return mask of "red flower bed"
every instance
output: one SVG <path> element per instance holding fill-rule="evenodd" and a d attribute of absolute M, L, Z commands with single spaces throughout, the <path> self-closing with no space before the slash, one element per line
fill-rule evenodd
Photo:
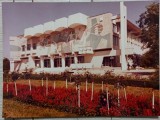
<path fill-rule="evenodd" d="M 44 87 L 40 87 L 32 86 L 32 90 L 30 91 L 29 87 L 30 86 L 26 85 L 17 84 L 17 95 L 16 97 L 15 87 L 13 83 L 8 84 L 8 92 L 7 91 L 7 85 L 5 82 L 3 88 L 4 88 L 3 92 L 5 98 L 15 98 L 20 101 L 27 103 L 44 107 L 49 107 L 57 109 L 61 111 L 63 111 L 75 113 L 79 114 L 83 116 L 159 116 L 160 114 L 160 109 L 159 102 L 158 98 L 155 98 L 155 106 L 153 110 L 152 107 L 152 95 L 148 96 L 143 95 L 139 96 L 136 96 L 128 94 L 127 96 L 127 100 L 123 98 L 120 98 L 120 104 L 118 107 L 118 103 L 117 94 L 115 93 L 110 93 L 109 96 L 109 110 L 107 106 L 108 103 L 104 104 L 102 104 L 100 100 L 101 98 L 102 93 L 94 91 L 93 98 L 92 102 L 91 99 L 91 92 L 90 90 L 87 92 L 83 90 L 80 91 L 80 107 L 78 107 L 78 93 L 75 89 L 67 88 L 69 89 L 63 88 L 56 88 L 55 90 L 51 87 L 48 88 L 48 95 L 46 95 L 46 88 Z M 103 98 L 104 102 L 106 102 L 106 98 Z M 106 93 L 102 94 L 105 95 Z"/>

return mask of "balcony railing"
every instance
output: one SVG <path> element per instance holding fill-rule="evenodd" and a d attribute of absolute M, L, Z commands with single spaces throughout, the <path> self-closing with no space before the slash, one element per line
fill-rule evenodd
<path fill-rule="evenodd" d="M 50 55 L 50 48 L 52 47 L 48 46 L 37 46 L 37 55 L 40 56 Z"/>

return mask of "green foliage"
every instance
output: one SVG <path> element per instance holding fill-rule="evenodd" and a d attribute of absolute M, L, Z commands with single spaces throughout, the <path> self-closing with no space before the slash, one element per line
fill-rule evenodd
<path fill-rule="evenodd" d="M 10 62 L 8 58 L 4 58 L 3 61 L 3 71 L 4 73 L 8 73 L 10 70 Z"/>
<path fill-rule="evenodd" d="M 137 22 L 142 31 L 141 34 L 141 39 L 144 44 L 144 47 L 149 48 L 149 51 L 144 54 L 141 59 L 141 66 L 146 67 L 157 67 L 159 64 L 159 3 L 153 3 L 146 7 L 146 11 L 140 15 L 140 17 L 138 21 Z"/>
<path fill-rule="evenodd" d="M 148 87 L 158 89 L 159 87 L 158 80 L 157 82 L 158 76 L 158 71 L 157 74 L 152 76 L 150 79 L 143 78 L 137 77 L 139 76 L 134 77 L 128 76 L 117 76 L 115 75 L 111 72 L 107 72 L 103 75 L 93 74 L 89 73 L 81 74 L 72 74 L 71 78 L 71 82 L 75 82 L 81 84 L 81 82 L 85 82 L 87 79 L 88 83 L 91 83 L 93 81 L 95 83 L 101 84 L 103 80 L 104 85 L 105 83 L 109 84 L 114 85 L 118 82 L 122 85 L 127 86 L 144 87 Z M 64 73 L 58 74 L 50 74 L 46 73 L 36 74 L 30 74 L 30 79 L 37 80 L 41 80 L 43 78 L 45 81 L 47 77 L 49 79 L 47 80 L 55 81 L 53 80 L 65 81 L 67 78 L 70 83 L 70 74 L 66 74 L 64 71 Z M 19 74 L 18 76 L 22 79 L 28 79 L 24 77 L 26 76 L 25 75 Z"/>

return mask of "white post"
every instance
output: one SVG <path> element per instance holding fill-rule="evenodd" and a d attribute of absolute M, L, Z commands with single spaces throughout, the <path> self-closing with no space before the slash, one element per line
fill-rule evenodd
<path fill-rule="evenodd" d="M 88 82 L 86 78 L 86 93 L 88 89 L 87 90 L 87 86 Z"/>
<path fill-rule="evenodd" d="M 29 78 L 29 86 L 31 92 L 31 82 Z"/>
<path fill-rule="evenodd" d="M 46 77 L 46 96 L 48 96 L 48 77 Z"/>
<path fill-rule="evenodd" d="M 44 68 L 44 58 L 42 57 L 40 57 L 40 64 L 41 68 Z"/>
<path fill-rule="evenodd" d="M 127 99 L 126 90 L 124 86 L 124 93 L 126 101 L 127 101 Z"/>
<path fill-rule="evenodd" d="M 118 108 L 120 106 L 119 95 L 119 87 L 118 90 Z"/>
<path fill-rule="evenodd" d="M 62 68 L 65 68 L 65 56 L 63 54 L 61 60 L 62 58 Z"/>
<path fill-rule="evenodd" d="M 106 93 L 107 99 L 107 103 L 108 115 L 109 113 L 109 100 L 108 91 L 108 87 L 106 85 Z"/>
<path fill-rule="evenodd" d="M 54 91 L 56 86 L 55 82 L 54 80 Z"/>
<path fill-rule="evenodd" d="M 15 86 L 15 91 L 17 97 L 17 88 L 16 81 L 14 82 Z"/>
<path fill-rule="evenodd" d="M 78 107 L 80 107 L 80 85 L 78 85 Z"/>
<path fill-rule="evenodd" d="M 76 53 L 74 55 L 74 59 L 76 65 L 78 63 L 78 59 Z"/>
<path fill-rule="evenodd" d="M 51 67 L 52 68 L 54 68 L 54 60 L 52 56 L 50 57 Z"/>
<path fill-rule="evenodd" d="M 120 30 L 121 34 L 121 41 L 120 39 L 121 43 L 121 66 L 122 70 L 127 70 L 127 63 L 125 55 L 126 44 L 127 38 L 127 24 L 126 26 L 127 22 L 127 14 L 126 5 L 125 7 L 124 2 L 120 2 L 120 20 L 121 32 Z"/>
<path fill-rule="evenodd" d="M 76 86 L 76 92 L 78 89 L 76 84 Z"/>
<path fill-rule="evenodd" d="M 154 90 L 152 93 L 152 109 L 154 109 L 155 97 L 154 99 L 155 95 L 154 97 Z"/>
<path fill-rule="evenodd" d="M 66 90 L 68 88 L 67 77 L 66 79 Z"/>
<path fill-rule="evenodd" d="M 8 81 L 7 83 L 7 94 L 8 92 Z"/>
<path fill-rule="evenodd" d="M 103 91 L 103 80 L 102 82 L 102 93 Z"/>
<path fill-rule="evenodd" d="M 93 95 L 94 87 L 94 83 L 92 81 L 92 89 L 91 98 L 91 102 L 93 99 Z"/>
<path fill-rule="evenodd" d="M 43 77 L 42 80 L 42 88 L 44 84 L 43 83 Z"/>

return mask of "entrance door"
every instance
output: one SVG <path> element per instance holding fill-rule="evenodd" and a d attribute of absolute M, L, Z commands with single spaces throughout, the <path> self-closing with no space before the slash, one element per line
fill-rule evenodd
<path fill-rule="evenodd" d="M 41 67 L 40 64 L 40 60 L 35 60 L 35 67 Z"/>
<path fill-rule="evenodd" d="M 103 66 L 107 66 L 114 67 L 116 66 L 116 61 L 115 56 L 110 56 L 108 57 L 104 57 L 103 60 Z"/>

